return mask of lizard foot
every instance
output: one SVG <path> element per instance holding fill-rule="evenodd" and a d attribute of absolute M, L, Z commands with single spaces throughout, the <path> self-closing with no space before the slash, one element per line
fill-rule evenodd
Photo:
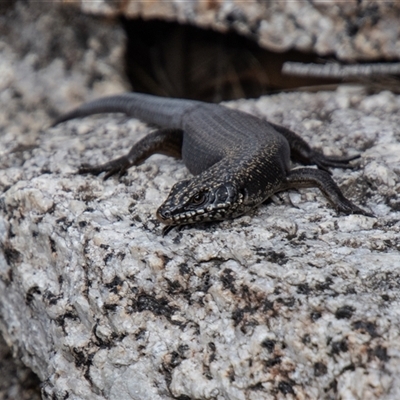
<path fill-rule="evenodd" d="M 349 156 L 345 157 L 325 156 L 325 155 L 316 151 L 312 151 L 312 152 L 309 156 L 309 160 L 311 164 L 315 164 L 318 168 L 327 172 L 331 174 L 328 168 L 345 168 L 350 169 L 354 168 L 354 165 L 349 164 L 349 162 L 356 159 L 360 157 L 360 155 Z"/>
<path fill-rule="evenodd" d="M 319 188 L 322 192 L 338 211 L 347 214 L 359 214 L 374 218 L 374 215 L 362 209 L 346 198 L 340 189 L 327 172 L 311 168 L 300 168 L 290 171 L 281 189 L 315 187 Z"/>
<path fill-rule="evenodd" d="M 116 174 L 120 177 L 124 175 L 129 167 L 132 165 L 126 156 L 123 156 L 116 159 L 110 161 L 101 165 L 93 166 L 86 164 L 82 164 L 78 171 L 79 174 L 87 174 L 98 175 L 103 172 L 107 172 L 106 173 L 103 179 L 106 180 L 110 177 Z"/>

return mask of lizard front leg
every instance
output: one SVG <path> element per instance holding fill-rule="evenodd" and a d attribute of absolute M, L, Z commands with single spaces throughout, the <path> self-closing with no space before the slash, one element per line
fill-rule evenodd
<path fill-rule="evenodd" d="M 183 131 L 176 129 L 160 129 L 151 133 L 134 144 L 128 154 L 122 156 L 103 164 L 97 166 L 83 165 L 79 168 L 78 173 L 83 174 L 89 173 L 95 175 L 105 172 L 104 180 L 117 173 L 120 177 L 132 166 L 138 165 L 145 161 L 147 158 L 154 154 L 163 154 L 177 158 L 181 158 L 181 152 L 183 136 Z"/>
<path fill-rule="evenodd" d="M 294 188 L 305 188 L 316 187 L 320 189 L 321 191 L 333 205 L 337 210 L 346 214 L 360 214 L 371 217 L 374 217 L 374 215 L 362 209 L 347 199 L 328 173 L 322 170 L 307 168 L 298 168 L 289 172 L 284 183 L 281 186 L 278 191 Z"/>

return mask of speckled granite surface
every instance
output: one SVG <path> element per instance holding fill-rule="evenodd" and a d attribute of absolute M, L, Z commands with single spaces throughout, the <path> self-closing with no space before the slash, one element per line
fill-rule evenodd
<path fill-rule="evenodd" d="M 47 126 L 53 117 L 63 109 L 73 106 L 88 98 L 126 90 L 128 86 L 122 75 L 123 64 L 122 57 L 125 37 L 119 27 L 107 21 L 81 15 L 72 9 L 52 7 L 48 3 L 18 4 L 14 7 L 10 1 L 8 8 L 4 2 L 0 6 L 0 151 L 1 156 L 0 167 L 1 173 L 9 167 L 14 168 L 24 162 L 24 155 L 15 166 L 9 165 L 4 155 L 17 148 L 27 148 L 34 146 L 43 128 Z M 40 398 L 40 387 L 34 380 L 28 369 L 23 367 L 20 358 L 25 358 L 14 338 L 11 343 L 15 343 L 13 353 L 0 337 L 0 400 L 31 399 Z M 2 181 L 2 192 L 8 184 L 7 179 Z M 8 256 L 2 246 L 0 252 Z M 13 361 L 12 353 L 19 359 Z M 32 338 L 32 332 L 27 332 L 28 336 Z M 4 315 L 2 306 L 0 318 Z"/>
<path fill-rule="evenodd" d="M 81 161 L 99 162 L 124 152 L 133 140 L 149 130 L 141 123 L 121 117 L 79 120 L 42 133 L 36 149 L 24 153 L 24 164 L 19 166 L 21 154 L 3 155 L 10 167 L 1 172 L 1 183 L 7 182 L 2 199 L 1 237 L 4 251 L 1 267 L 1 302 L 7 333 L 25 355 L 24 360 L 47 382 L 46 393 L 73 398 L 152 399 L 184 395 L 193 398 L 263 399 L 269 396 L 309 398 L 397 398 L 399 394 L 399 315 L 398 278 L 400 269 L 398 192 L 399 188 L 398 98 L 386 92 L 368 98 L 356 89 L 342 89 L 335 93 L 277 95 L 255 101 L 243 101 L 233 105 L 296 128 L 316 146 L 333 153 L 362 151 L 359 169 L 352 171 L 334 171 L 334 176 L 351 199 L 371 209 L 378 217 L 338 216 L 315 189 L 289 193 L 291 204 L 269 204 L 248 216 L 208 226 L 193 227 L 163 237 L 153 213 L 173 182 L 188 175 L 179 161 L 158 157 L 133 170 L 120 181 L 73 175 Z"/>
<path fill-rule="evenodd" d="M 0 136 L 0 242 L 0 312 L 4 336 L 45 383 L 42 391 L 47 398 L 92 399 L 312 399 L 398 399 L 400 395 L 399 279 L 400 275 L 400 159 L 400 97 L 387 92 L 367 96 L 359 87 L 343 87 L 334 92 L 284 94 L 229 104 L 293 128 L 312 144 L 330 154 L 363 154 L 355 170 L 333 170 L 333 177 L 352 200 L 372 210 L 378 218 L 337 215 L 316 189 L 291 192 L 239 219 L 174 231 L 164 238 L 154 213 L 173 183 L 189 175 L 181 162 L 157 155 L 119 181 L 74 175 L 81 162 L 99 163 L 124 153 L 132 143 L 150 130 L 145 124 L 119 116 L 105 116 L 70 122 L 53 129 L 46 129 L 53 114 L 82 100 L 124 88 L 124 83 L 111 72 L 118 63 L 118 49 L 103 40 L 104 50 L 91 59 L 90 37 L 83 42 L 82 59 L 65 70 L 63 59 L 53 60 L 44 45 L 40 58 L 49 63 L 30 65 L 38 51 L 32 34 L 26 38 L 28 51 L 10 44 L 12 36 L 2 36 L 1 47 Z M 20 5 L 19 16 L 34 27 L 51 20 L 38 9 L 36 13 Z M 69 96 L 65 89 L 75 87 L 80 96 Z M 81 48 L 70 33 L 75 52 Z M 104 38 L 119 34 L 118 30 L 110 30 Z M 100 82 L 100 87 L 86 82 Z"/>
<path fill-rule="evenodd" d="M 334 55 L 340 60 L 350 61 L 363 60 L 398 59 L 400 52 L 400 44 L 398 40 L 400 33 L 400 4 L 396 1 L 384 1 L 376 0 L 362 1 L 352 0 L 344 2 L 340 0 L 322 1 L 293 0 L 289 1 L 225 0 L 203 0 L 187 1 L 175 0 L 165 1 L 131 0 L 122 2 L 114 0 L 103 0 L 94 2 L 81 2 L 81 9 L 89 13 L 113 16 L 122 14 L 131 18 L 142 17 L 146 19 L 158 18 L 192 24 L 202 27 L 224 31 L 231 29 L 252 38 L 265 48 L 278 52 L 293 49 L 304 51 L 311 51 L 324 56 Z"/>

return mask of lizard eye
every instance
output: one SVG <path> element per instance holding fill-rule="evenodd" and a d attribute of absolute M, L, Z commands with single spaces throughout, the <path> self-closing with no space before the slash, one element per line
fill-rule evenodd
<path fill-rule="evenodd" d="M 198 206 L 198 205 L 202 205 L 206 200 L 206 195 L 203 193 L 199 192 L 192 196 L 191 201 L 190 199 L 191 204 Z"/>

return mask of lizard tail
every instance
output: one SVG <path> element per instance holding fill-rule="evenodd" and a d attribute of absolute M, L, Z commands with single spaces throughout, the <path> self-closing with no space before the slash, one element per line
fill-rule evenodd
<path fill-rule="evenodd" d="M 141 120 L 147 123 L 154 124 L 166 128 L 182 128 L 182 116 L 188 109 L 193 107 L 199 102 L 192 100 L 167 98 L 138 93 L 126 93 L 124 94 L 106 97 L 86 103 L 71 111 L 58 117 L 50 127 L 53 127 L 60 123 L 73 119 L 101 113 L 123 113 L 127 115 Z"/>

